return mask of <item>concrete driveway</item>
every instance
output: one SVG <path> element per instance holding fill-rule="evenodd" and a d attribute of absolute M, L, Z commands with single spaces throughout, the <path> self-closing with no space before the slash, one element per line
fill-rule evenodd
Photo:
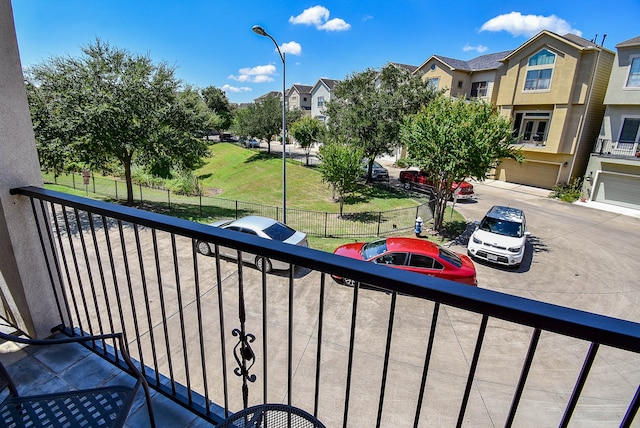
<path fill-rule="evenodd" d="M 477 261 L 478 281 L 481 287 L 565 306 L 640 322 L 640 259 L 637 254 L 640 241 L 640 219 L 628 216 L 563 202 L 548 198 L 549 190 L 534 188 L 490 180 L 482 183 L 473 183 L 477 197 L 474 201 L 457 203 L 455 207 L 468 221 L 479 221 L 492 205 L 514 206 L 524 210 L 531 235 L 528 241 L 524 263 L 517 269 L 502 268 Z M 459 252 L 465 252 L 468 236 L 463 236 L 450 247 Z"/>

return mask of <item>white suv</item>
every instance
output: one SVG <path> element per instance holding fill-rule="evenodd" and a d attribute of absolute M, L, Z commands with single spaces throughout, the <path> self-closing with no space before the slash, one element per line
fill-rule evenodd
<path fill-rule="evenodd" d="M 474 257 L 498 264 L 509 266 L 519 266 L 522 262 L 525 250 L 526 238 L 531 234 L 527 231 L 524 212 L 516 208 L 501 206 L 493 206 L 487 213 L 470 238 L 467 246 L 468 254 Z"/>

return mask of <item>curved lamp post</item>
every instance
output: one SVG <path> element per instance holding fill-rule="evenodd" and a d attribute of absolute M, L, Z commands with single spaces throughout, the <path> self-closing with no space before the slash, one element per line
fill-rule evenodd
<path fill-rule="evenodd" d="M 282 168 L 283 190 L 283 223 L 286 223 L 286 67 L 285 54 L 280 49 L 276 40 L 259 25 L 256 25 L 251 28 L 253 32 L 259 35 L 268 37 L 274 43 L 282 61 L 283 67 L 283 78 L 282 101 L 282 142 L 283 146 L 282 153 L 282 161 L 283 163 Z"/>

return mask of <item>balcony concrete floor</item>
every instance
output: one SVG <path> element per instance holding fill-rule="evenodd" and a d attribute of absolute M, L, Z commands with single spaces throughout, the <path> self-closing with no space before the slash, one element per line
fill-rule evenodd
<path fill-rule="evenodd" d="M 94 388 L 106 385 L 134 384 L 134 378 L 77 343 L 52 346 L 27 346 L 8 342 L 0 343 L 0 362 L 6 367 L 17 386 L 19 394 L 24 395 L 44 394 L 69 390 Z M 152 403 L 157 427 L 183 427 L 188 428 L 209 427 L 213 425 L 151 389 Z M 149 426 L 148 414 L 144 394 L 141 388 L 131 410 L 125 426 L 133 428 Z M 0 330 L 8 334 L 16 333 L 5 321 L 0 321 Z"/>

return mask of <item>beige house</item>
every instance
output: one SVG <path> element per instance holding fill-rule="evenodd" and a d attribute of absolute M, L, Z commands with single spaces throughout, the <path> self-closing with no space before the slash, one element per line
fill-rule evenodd
<path fill-rule="evenodd" d="M 504 65 L 499 71 L 494 105 L 501 114 L 512 119 L 517 142 L 527 159 L 523 165 L 509 159 L 501 162 L 495 172 L 495 179 L 547 188 L 566 182 L 583 175 L 594 143 L 598 135 L 605 109 L 603 104 L 614 58 L 614 52 L 571 33 L 563 36 L 547 31 L 542 31 L 500 60 Z"/>
<path fill-rule="evenodd" d="M 417 68 L 413 73 L 421 76 L 423 80 L 438 89 L 444 90 L 446 95 L 454 97 L 477 98 L 494 103 L 496 92 L 496 77 L 499 69 L 503 67 L 502 61 L 511 51 L 490 54 L 483 55 L 467 61 L 455 59 L 437 55 L 433 55 Z"/>
<path fill-rule="evenodd" d="M 604 102 L 606 109 L 600 133 L 595 143 L 587 168 L 583 185 L 583 197 L 588 200 L 640 210 L 640 36 L 615 45 L 617 51 Z"/>
<path fill-rule="evenodd" d="M 312 86 L 306 85 L 294 84 L 287 92 L 287 110 L 293 110 L 298 109 L 303 111 L 306 117 L 311 115 L 311 101 L 312 97 L 311 94 Z"/>

